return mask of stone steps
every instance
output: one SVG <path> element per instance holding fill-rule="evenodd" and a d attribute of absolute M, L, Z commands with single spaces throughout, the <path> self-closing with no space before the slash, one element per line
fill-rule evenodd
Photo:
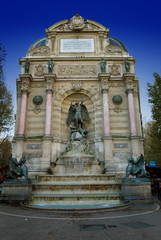
<path fill-rule="evenodd" d="M 116 174 L 102 174 L 100 175 L 39 175 L 36 180 L 39 182 L 64 182 L 68 181 L 75 182 L 75 181 L 80 182 L 85 182 L 89 181 L 90 182 L 97 181 L 101 181 L 106 182 L 110 180 L 115 180 L 116 178 Z"/>
<path fill-rule="evenodd" d="M 42 183 L 34 184 L 32 187 L 33 192 L 36 193 L 53 193 L 51 192 L 58 193 L 74 193 L 78 192 L 83 194 L 84 193 L 96 193 L 100 192 L 104 193 L 117 192 L 121 190 L 120 184 L 113 181 L 113 182 L 104 183 L 100 182 L 90 183 L 61 183 Z"/>
<path fill-rule="evenodd" d="M 111 205 L 115 204 L 118 205 L 121 203 L 120 199 L 121 185 L 119 181 L 116 181 L 116 174 L 101 174 L 97 175 L 39 175 L 36 180 L 32 185 L 32 199 L 28 206 L 36 206 L 37 208 L 40 206 L 46 206 L 43 208 L 52 208 L 57 205 L 64 206 L 68 206 L 87 205 L 89 206 L 93 204 L 98 205 L 96 204 L 103 205 Z"/>
<path fill-rule="evenodd" d="M 65 205 L 65 204 L 70 205 L 85 204 L 83 205 L 90 204 L 101 204 L 105 205 L 110 204 L 119 204 L 120 202 L 120 194 L 118 193 L 111 193 L 107 194 L 103 193 L 97 193 L 91 194 L 93 193 L 88 194 L 84 194 L 80 193 L 82 194 L 33 194 L 31 203 L 29 204 L 32 205 L 40 205 L 44 204 L 49 206 L 53 205 L 57 205 L 57 204 L 61 205 Z"/>

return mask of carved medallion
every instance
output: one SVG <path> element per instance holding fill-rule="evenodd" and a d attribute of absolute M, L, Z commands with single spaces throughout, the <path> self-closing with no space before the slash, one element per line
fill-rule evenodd
<path fill-rule="evenodd" d="M 109 65 L 109 72 L 112 76 L 116 76 L 120 75 L 120 66 L 115 64 L 111 65 Z"/>
<path fill-rule="evenodd" d="M 40 64 L 37 66 L 35 66 L 35 76 L 43 76 L 44 74 L 45 66 L 43 66 Z"/>
<path fill-rule="evenodd" d="M 80 30 L 84 28 L 85 24 L 84 22 L 84 18 L 82 18 L 79 14 L 75 14 L 70 20 L 69 28 L 72 30 Z"/>
<path fill-rule="evenodd" d="M 123 100 L 121 96 L 120 95 L 116 95 L 112 97 L 112 102 L 117 105 L 120 105 L 121 104 Z"/>
<path fill-rule="evenodd" d="M 36 96 L 33 98 L 33 102 L 35 105 L 39 105 L 43 103 L 43 97 L 41 96 Z"/>

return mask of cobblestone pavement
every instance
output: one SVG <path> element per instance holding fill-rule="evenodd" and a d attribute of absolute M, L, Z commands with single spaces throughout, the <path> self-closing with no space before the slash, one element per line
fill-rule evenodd
<path fill-rule="evenodd" d="M 154 204 L 135 204 L 129 209 L 119 211 L 107 212 L 83 213 L 64 213 L 44 212 L 36 210 L 23 209 L 19 206 L 12 205 L 5 203 L 0 203 L 0 240 L 161 240 L 161 217 L 160 202 L 156 198 Z"/>

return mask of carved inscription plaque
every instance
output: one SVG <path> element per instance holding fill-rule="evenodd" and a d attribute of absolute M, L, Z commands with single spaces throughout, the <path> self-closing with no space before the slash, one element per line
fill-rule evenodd
<path fill-rule="evenodd" d="M 94 39 L 61 39 L 60 42 L 60 52 L 94 52 Z"/>

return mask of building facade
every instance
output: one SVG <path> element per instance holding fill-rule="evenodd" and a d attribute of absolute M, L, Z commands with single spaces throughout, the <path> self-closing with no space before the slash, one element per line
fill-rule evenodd
<path fill-rule="evenodd" d="M 91 121 L 85 125 L 88 129 L 89 153 L 93 153 L 98 160 L 104 163 L 106 171 L 117 172 L 125 172 L 127 164 L 127 158 L 131 156 L 135 157 L 143 153 L 143 145 L 139 96 L 139 83 L 134 71 L 135 59 L 128 52 L 123 43 L 109 35 L 109 29 L 99 23 L 92 20 L 84 20 L 78 13 L 69 20 L 63 20 L 54 24 L 46 30 L 46 37 L 37 41 L 31 45 L 25 57 L 20 59 L 21 71 L 20 77 L 17 80 L 17 113 L 15 134 L 13 144 L 13 156 L 19 159 L 24 154 L 32 171 L 38 173 L 45 173 L 52 163 L 55 163 L 65 149 L 70 135 L 70 129 L 66 122 L 70 105 L 74 101 L 82 101 L 88 110 Z"/>

